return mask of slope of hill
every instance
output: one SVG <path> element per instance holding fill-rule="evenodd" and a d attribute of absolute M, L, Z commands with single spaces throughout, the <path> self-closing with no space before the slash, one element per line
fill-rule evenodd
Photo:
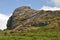
<path fill-rule="evenodd" d="M 31 9 L 30 7 L 26 6 L 21 6 L 23 7 L 16 8 L 12 15 L 8 20 L 7 25 L 7 29 L 2 31 L 1 29 L 0 32 L 0 40 L 60 40 L 60 10 L 53 11 L 49 10 L 51 11 L 37 10 Z"/>
<path fill-rule="evenodd" d="M 28 31 L 22 30 L 24 31 L 19 32 L 17 31 L 13 32 L 10 30 L 0 31 L 0 40 L 60 40 L 60 28 L 58 28 L 50 29 L 46 28 L 42 27 L 44 28 L 41 27 L 40 29 Z"/>

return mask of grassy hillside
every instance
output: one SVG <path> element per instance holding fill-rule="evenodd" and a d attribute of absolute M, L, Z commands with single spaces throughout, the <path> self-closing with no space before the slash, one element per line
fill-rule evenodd
<path fill-rule="evenodd" d="M 49 11 L 48 9 L 48 11 L 40 10 L 36 10 L 29 8 L 31 7 L 24 6 L 22 7 L 20 7 L 16 9 L 15 10 L 12 15 L 9 19 L 7 23 L 7 30 L 1 31 L 0 32 L 0 40 L 60 40 L 60 10 L 53 11 Z"/>
<path fill-rule="evenodd" d="M 52 28 L 48 29 L 50 28 L 42 27 L 35 27 L 38 29 L 36 30 L 37 29 L 33 30 L 33 29 L 30 31 L 23 30 L 20 32 L 16 31 L 14 32 L 9 30 L 1 31 L 0 32 L 0 40 L 60 40 L 60 28 L 53 28 L 55 29 Z"/>

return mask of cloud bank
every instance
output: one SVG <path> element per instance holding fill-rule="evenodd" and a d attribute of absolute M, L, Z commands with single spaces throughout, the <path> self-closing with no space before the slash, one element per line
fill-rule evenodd
<path fill-rule="evenodd" d="M 56 7 L 54 7 L 44 6 L 39 10 L 47 10 L 45 11 L 49 10 L 53 11 L 58 10 L 60 10 L 60 8 Z"/>
<path fill-rule="evenodd" d="M 6 15 L 5 15 L 1 13 L 0 14 L 0 29 L 3 29 L 1 30 L 8 28 L 6 26 L 8 18 L 10 17 Z"/>
<path fill-rule="evenodd" d="M 51 0 L 52 3 L 58 6 L 60 6 L 60 0 Z"/>

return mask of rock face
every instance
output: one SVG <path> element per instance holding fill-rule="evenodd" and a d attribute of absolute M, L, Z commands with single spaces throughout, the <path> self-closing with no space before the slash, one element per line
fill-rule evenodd
<path fill-rule="evenodd" d="M 53 21 L 58 18 L 60 21 L 60 11 L 50 11 L 38 10 L 34 10 L 32 9 L 28 6 L 21 6 L 23 7 L 16 8 L 12 15 L 9 19 L 7 23 L 7 29 L 12 29 L 10 30 L 14 29 L 16 30 L 20 29 L 18 30 L 25 29 L 28 27 L 33 26 L 43 26 L 47 25 Z M 54 18 L 55 18 L 55 19 L 54 20 Z"/>

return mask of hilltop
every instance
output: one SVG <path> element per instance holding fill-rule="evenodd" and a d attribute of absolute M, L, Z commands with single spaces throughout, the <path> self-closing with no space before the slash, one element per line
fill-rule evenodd
<path fill-rule="evenodd" d="M 7 29 L 12 30 L 19 30 L 17 31 L 24 30 L 30 30 L 37 27 L 43 27 L 55 29 L 53 28 L 59 28 L 60 26 L 60 10 L 53 11 L 49 10 L 48 11 L 40 10 L 35 10 L 30 8 L 32 7 L 27 6 L 24 6 L 16 8 L 12 15 L 9 19 L 7 23 Z"/>
<path fill-rule="evenodd" d="M 24 6 L 16 8 L 10 18 L 8 19 L 7 24 L 7 29 L 2 31 L 1 29 L 0 31 L 0 40 L 60 40 L 60 10 L 53 11 L 49 10 L 48 11 L 42 10 L 35 10 L 31 8 L 28 6 Z"/>

